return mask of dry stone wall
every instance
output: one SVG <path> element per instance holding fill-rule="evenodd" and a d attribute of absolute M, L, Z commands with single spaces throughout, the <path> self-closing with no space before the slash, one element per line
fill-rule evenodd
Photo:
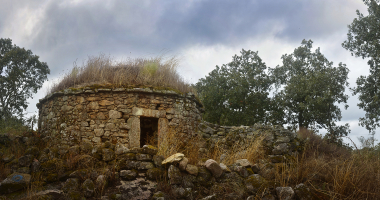
<path fill-rule="evenodd" d="M 113 89 L 107 88 L 93 88 L 87 87 L 83 89 L 68 89 L 48 95 L 37 104 L 39 111 L 39 122 L 38 127 L 41 133 L 46 136 L 50 136 L 50 140 L 52 145 L 56 143 L 65 144 L 73 144 L 81 142 L 101 143 L 105 141 L 111 141 L 115 143 L 122 143 L 130 148 L 142 146 L 141 140 L 146 139 L 141 137 L 142 131 L 141 129 L 152 125 L 146 124 L 144 126 L 142 119 L 148 119 L 148 121 L 156 126 L 149 129 L 150 133 L 144 133 L 158 137 L 158 143 L 170 127 L 176 128 L 176 131 L 190 134 L 194 134 L 201 119 L 202 106 L 192 93 L 184 94 L 180 94 L 174 91 L 166 90 L 157 90 L 150 88 L 117 88 Z"/>
<path fill-rule="evenodd" d="M 203 121 L 198 125 L 198 132 L 207 142 L 206 144 L 200 147 L 199 152 L 207 152 L 211 148 L 213 148 L 216 143 L 223 149 L 228 150 L 237 145 L 245 147 L 250 144 L 246 142 L 263 136 L 263 145 L 266 149 L 266 153 L 273 162 L 281 162 L 289 155 L 294 155 L 301 150 L 302 142 L 297 136 L 295 132 L 285 129 L 281 126 L 276 126 L 261 124 L 256 124 L 252 126 L 223 126 Z"/>

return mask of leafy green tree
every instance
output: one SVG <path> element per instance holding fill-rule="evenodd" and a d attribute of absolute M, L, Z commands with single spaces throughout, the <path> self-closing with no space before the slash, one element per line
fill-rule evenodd
<path fill-rule="evenodd" d="M 365 117 L 359 119 L 359 124 L 374 134 L 375 129 L 380 126 L 380 5 L 378 0 L 364 0 L 364 2 L 368 7 L 368 15 L 365 16 L 357 10 L 357 14 L 358 18 L 355 18 L 352 23 L 348 26 L 349 30 L 347 36 L 347 40 L 342 43 L 343 47 L 351 52 L 352 55 L 363 58 L 369 58 L 368 63 L 370 67 L 370 74 L 367 76 L 361 76 L 356 80 L 357 87 L 352 89 L 354 95 L 359 94 L 359 101 L 358 106 L 366 112 Z"/>
<path fill-rule="evenodd" d="M 7 125 L 7 120 L 15 121 L 15 117 L 19 119 L 23 116 L 23 112 L 27 107 L 27 99 L 31 97 L 33 93 L 36 93 L 38 89 L 42 87 L 43 82 L 47 80 L 47 76 L 50 72 L 48 65 L 44 62 L 40 62 L 38 55 L 33 55 L 32 51 L 24 49 L 12 44 L 12 40 L 0 38 L 0 112 L 0 123 Z"/>
<path fill-rule="evenodd" d="M 257 122 L 265 122 L 269 121 L 269 111 L 271 104 L 270 98 L 268 97 L 273 81 L 266 73 L 267 69 L 265 64 L 258 55 L 258 53 L 250 50 L 247 51 L 243 49 L 240 56 L 234 55 L 232 62 L 218 66 L 204 78 L 200 79 L 194 87 L 196 88 L 206 111 L 204 117 L 204 119 L 210 122 L 226 125 L 251 125 Z"/>
<path fill-rule="evenodd" d="M 345 64 L 339 63 L 339 67 L 333 67 L 333 63 L 327 60 L 318 47 L 313 53 L 311 50 L 313 41 L 309 41 L 303 40 L 300 47 L 296 48 L 292 54 L 286 54 L 282 56 L 283 66 L 278 66 L 271 71 L 276 81 L 276 88 L 283 88 L 275 96 L 285 113 L 285 118 L 287 123 L 292 125 L 294 128 L 299 127 L 317 129 L 324 128 L 328 130 L 330 138 L 335 141 L 340 137 L 348 134 L 348 124 L 341 126 L 336 126 L 336 121 L 341 120 L 341 111 L 337 104 L 344 103 L 347 109 L 347 104 L 348 95 L 344 95 L 345 87 L 348 86 L 347 77 L 349 71 Z"/>

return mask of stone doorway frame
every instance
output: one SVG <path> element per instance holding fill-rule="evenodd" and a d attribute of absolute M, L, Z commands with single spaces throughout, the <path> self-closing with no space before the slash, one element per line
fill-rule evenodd
<path fill-rule="evenodd" d="M 129 140 L 129 148 L 139 148 L 140 146 L 140 138 L 141 134 L 140 125 L 140 116 L 145 117 L 158 118 L 158 147 L 159 147 L 165 137 L 166 134 L 168 130 L 168 120 L 166 117 L 166 111 L 164 110 L 155 110 L 142 108 L 134 107 L 132 109 L 132 113 L 130 117 L 127 121 L 127 125 L 128 124 L 130 128 L 128 132 Z"/>

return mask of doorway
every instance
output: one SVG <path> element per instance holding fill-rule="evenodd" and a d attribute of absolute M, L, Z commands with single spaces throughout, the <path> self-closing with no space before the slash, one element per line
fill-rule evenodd
<path fill-rule="evenodd" d="M 140 117 L 140 147 L 142 147 L 145 145 L 151 145 L 157 147 L 158 145 L 158 118 L 144 117 Z"/>

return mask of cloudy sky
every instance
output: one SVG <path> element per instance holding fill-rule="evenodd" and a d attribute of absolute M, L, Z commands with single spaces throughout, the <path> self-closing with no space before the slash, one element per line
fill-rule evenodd
<path fill-rule="evenodd" d="M 31 50 L 50 66 L 49 80 L 30 102 L 27 112 L 33 113 L 37 111 L 35 104 L 47 94 L 48 86 L 73 67 L 73 62 L 82 63 L 87 57 L 103 53 L 118 59 L 159 56 L 163 53 L 167 56 L 177 56 L 181 62 L 180 73 L 189 82 L 194 83 L 204 77 L 218 65 L 226 64 L 232 60 L 232 56 L 240 53 L 241 49 L 257 51 L 269 68 L 281 65 L 281 55 L 292 53 L 300 44 L 303 38 L 314 40 L 313 48 L 320 47 L 323 54 L 337 66 L 339 62 L 345 63 L 350 70 L 349 77 L 350 87 L 355 87 L 355 82 L 358 76 L 368 74 L 368 67 L 365 60 L 351 56 L 349 52 L 341 47 L 348 31 L 347 25 L 351 23 L 356 16 L 356 9 L 367 15 L 367 8 L 361 0 L 253 0 L 189 0 L 185 1 L 173 0 L 65 0 L 61 1 L 47 0 L 1 0 L 0 13 L 0 38 L 11 38 L 16 45 Z M 351 129 L 350 138 L 358 145 L 357 137 L 362 136 L 368 137 L 368 130 L 358 126 L 358 118 L 364 116 L 364 112 L 357 108 L 358 99 L 347 90 L 346 94 L 350 94 L 349 108 L 342 112 L 343 118 L 341 124 L 350 123 Z M 375 136 L 380 140 L 380 133 Z"/>

